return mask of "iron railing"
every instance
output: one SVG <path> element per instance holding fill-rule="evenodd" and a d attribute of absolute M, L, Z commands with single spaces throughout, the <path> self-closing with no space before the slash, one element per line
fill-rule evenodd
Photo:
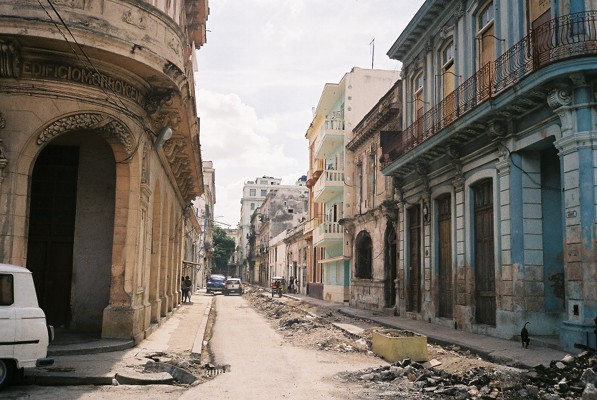
<path fill-rule="evenodd" d="M 493 62 L 486 64 L 439 103 L 424 114 L 392 140 L 387 139 L 382 151 L 382 168 L 386 167 L 399 158 L 454 122 L 458 119 L 484 102 L 516 84 L 525 77 L 554 62 L 580 56 L 597 54 L 597 11 L 590 11 L 563 16 L 545 23 L 532 31 Z"/>

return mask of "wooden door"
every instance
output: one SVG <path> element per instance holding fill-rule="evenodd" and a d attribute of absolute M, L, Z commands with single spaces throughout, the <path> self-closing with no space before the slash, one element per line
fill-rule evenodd
<path fill-rule="evenodd" d="M 496 302 L 495 279 L 494 248 L 493 222 L 494 218 L 493 207 L 493 181 L 489 179 L 474 187 L 474 232 L 475 244 L 474 242 L 475 262 L 474 266 L 475 277 L 476 321 L 481 324 L 495 325 L 496 321 Z"/>
<path fill-rule="evenodd" d="M 396 286 L 395 281 L 397 278 L 397 249 L 396 232 L 394 224 L 389 223 L 386 229 L 385 252 L 385 274 L 384 287 L 385 307 L 392 307 L 396 305 Z"/>
<path fill-rule="evenodd" d="M 451 200 L 449 194 L 438 200 L 438 266 L 439 272 L 438 276 L 439 296 L 439 316 L 446 318 L 453 318 L 453 287 L 451 233 Z"/>
<path fill-rule="evenodd" d="M 409 288 L 408 299 L 408 311 L 412 311 L 421 312 L 421 252 L 421 229 L 420 206 L 416 205 L 408 210 L 409 238 L 409 243 L 408 284 Z"/>
<path fill-rule="evenodd" d="M 421 142 L 423 137 L 423 133 L 424 127 L 423 122 L 424 106 L 423 93 L 423 89 L 420 89 L 415 95 L 415 116 L 416 122 L 415 143 L 417 144 Z"/>
<path fill-rule="evenodd" d="M 533 1 L 530 9 L 531 27 L 532 31 L 531 35 L 534 67 L 539 68 L 550 60 L 550 51 L 553 47 L 552 42 L 552 28 L 549 23 L 551 19 L 551 10 L 548 5 L 548 1 L 543 0 L 541 1 Z"/>
<path fill-rule="evenodd" d="M 455 70 L 453 62 L 448 68 L 444 70 L 443 75 L 442 83 L 443 87 L 443 112 L 444 124 L 447 125 L 455 119 L 456 115 L 456 108 L 454 92 L 455 88 Z"/>
<path fill-rule="evenodd" d="M 71 316 L 71 290 L 77 187 L 79 148 L 66 146 L 48 146 L 41 153 L 36 161 L 31 180 L 31 198 L 29 220 L 27 266 L 32 272 L 40 306 L 44 310 L 48 323 L 58 327 L 68 327 Z"/>

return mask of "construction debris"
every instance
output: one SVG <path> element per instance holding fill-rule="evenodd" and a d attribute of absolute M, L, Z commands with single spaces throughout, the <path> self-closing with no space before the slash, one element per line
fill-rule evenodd
<path fill-rule="evenodd" d="M 357 382 L 365 388 L 368 395 L 377 398 L 396 398 L 441 399 L 513 399 L 564 400 L 580 399 L 585 400 L 597 400 L 597 356 L 587 352 L 574 356 L 568 355 L 561 360 L 555 360 L 548 367 L 540 365 L 530 370 L 525 370 L 504 366 L 485 360 L 455 346 L 444 347 L 435 345 L 427 345 L 431 360 L 425 363 L 419 363 L 406 359 L 372 369 L 341 374 L 340 379 L 349 382 Z M 347 318 L 328 309 L 318 310 L 313 306 L 287 298 L 273 299 L 265 292 L 251 291 L 247 297 L 253 307 L 271 319 L 283 336 L 294 344 L 313 347 L 323 351 L 362 352 L 374 356 L 371 350 L 371 333 L 382 328 L 368 321 Z M 349 331 L 340 327 L 356 323 L 360 329 Z"/>

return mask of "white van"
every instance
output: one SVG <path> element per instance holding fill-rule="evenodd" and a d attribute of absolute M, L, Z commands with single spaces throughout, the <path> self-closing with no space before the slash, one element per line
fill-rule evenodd
<path fill-rule="evenodd" d="M 54 335 L 53 328 L 46 324 L 45 314 L 39 306 L 31 272 L 23 267 L 5 264 L 0 264 L 0 388 L 10 383 L 17 372 L 25 368 L 48 365 L 52 365 L 54 360 L 46 357 L 48 345 Z"/>

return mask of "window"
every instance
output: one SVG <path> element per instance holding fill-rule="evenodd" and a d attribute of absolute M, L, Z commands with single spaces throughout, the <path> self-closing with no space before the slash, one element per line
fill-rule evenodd
<path fill-rule="evenodd" d="M 479 18 L 479 30 L 482 30 L 490 24 L 494 19 L 494 11 L 493 2 L 489 2 L 491 3 L 488 3 L 480 14 L 478 20 Z"/>
<path fill-rule="evenodd" d="M 477 68 L 480 70 L 484 68 L 490 68 L 490 63 L 494 61 L 496 56 L 496 36 L 494 20 L 494 6 L 493 2 L 488 2 L 481 10 L 477 16 L 477 23 L 478 27 L 476 40 L 478 47 L 478 63 Z M 488 96 L 489 92 L 486 88 L 481 88 L 479 100 L 483 100 Z"/>
<path fill-rule="evenodd" d="M 358 197 L 357 200 L 357 204 L 359 204 L 359 214 L 361 211 L 361 207 L 363 199 L 363 168 L 362 163 L 360 160 L 357 164 L 357 188 L 356 192 Z"/>
<path fill-rule="evenodd" d="M 255 203 L 250 203 L 250 210 L 254 210 L 255 208 Z"/>
<path fill-rule="evenodd" d="M 368 192 L 370 197 L 369 198 L 370 204 L 368 205 L 370 208 L 373 207 L 374 198 L 376 193 L 376 169 L 377 167 L 376 162 L 377 160 L 375 151 L 369 154 L 369 169 L 370 169 L 369 173 Z"/>
<path fill-rule="evenodd" d="M 454 59 L 454 46 L 453 42 L 450 42 L 444 49 L 442 53 L 442 63 L 444 70 L 448 69 L 453 63 Z"/>
<path fill-rule="evenodd" d="M 424 113 L 424 92 L 423 88 L 424 84 L 424 76 L 422 72 L 415 76 L 414 83 L 414 105 L 415 109 L 414 111 L 415 121 L 417 121 L 416 130 L 417 140 L 421 134 L 422 136 L 423 126 L 422 122 L 422 117 Z"/>
<path fill-rule="evenodd" d="M 444 48 L 442 52 L 442 65 L 441 74 L 442 78 L 441 83 L 442 97 L 444 101 L 443 113 L 443 117 L 446 123 L 450 123 L 455 118 L 456 104 L 453 93 L 457 85 L 458 81 L 457 82 L 458 77 L 455 72 L 454 59 L 454 44 L 451 40 Z"/>
<path fill-rule="evenodd" d="M 267 191 L 266 189 L 262 189 L 261 192 L 261 196 L 265 196 L 267 195 Z"/>
<path fill-rule="evenodd" d="M 367 279 L 372 279 L 372 241 L 370 235 L 365 231 L 361 231 L 357 236 L 355 243 L 356 256 L 355 259 L 356 263 L 355 268 L 355 272 L 356 278 Z"/>
<path fill-rule="evenodd" d="M 421 72 L 415 79 L 415 93 L 419 92 L 423 87 L 423 75 Z"/>
<path fill-rule="evenodd" d="M 268 183 L 268 182 L 264 180 L 260 180 L 259 183 L 261 185 L 267 185 Z"/>
<path fill-rule="evenodd" d="M 255 195 L 256 197 L 256 189 L 250 189 L 250 196 L 254 197 Z"/>
<path fill-rule="evenodd" d="M 8 306 L 14 304 L 14 280 L 13 275 L 7 274 L 0 274 L 0 306 Z"/>

